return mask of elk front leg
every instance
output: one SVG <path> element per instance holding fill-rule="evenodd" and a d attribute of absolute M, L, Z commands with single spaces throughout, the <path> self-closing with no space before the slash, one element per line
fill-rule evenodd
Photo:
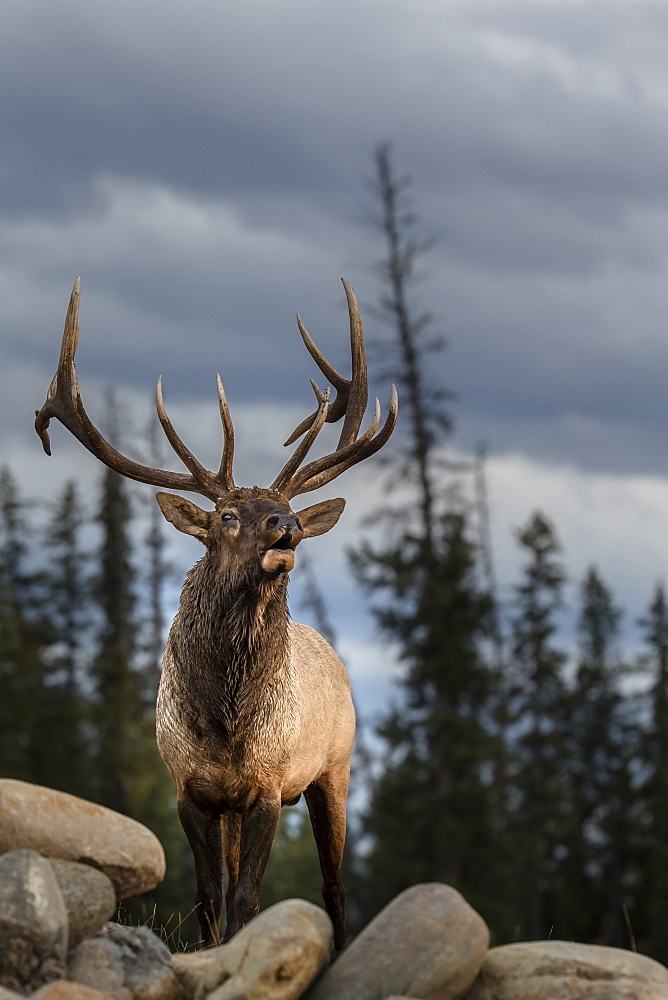
<path fill-rule="evenodd" d="M 233 903 L 231 928 L 226 931 L 226 941 L 259 912 L 260 902 L 260 883 L 266 867 L 277 828 L 280 814 L 280 796 L 260 793 L 255 802 L 243 818 L 241 833 L 239 880 Z"/>
<path fill-rule="evenodd" d="M 349 775 L 347 770 L 343 773 L 324 775 L 306 789 L 304 793 L 309 812 L 323 877 L 322 894 L 326 911 L 332 921 L 334 932 L 334 946 L 337 953 L 343 949 L 346 943 L 345 920 L 345 890 L 340 879 L 340 870 L 342 862 L 346 830 L 346 805 Z"/>
<path fill-rule="evenodd" d="M 219 814 L 208 814 L 201 811 L 186 793 L 181 793 L 177 800 L 178 815 L 193 853 L 197 886 L 196 913 L 202 933 L 202 938 L 205 945 L 214 945 L 219 943 L 219 925 L 222 907 L 222 889 L 223 873 L 221 827 L 221 820 Z"/>
<path fill-rule="evenodd" d="M 229 812 L 223 819 L 224 858 L 227 871 L 226 906 L 226 925 L 224 941 L 228 941 L 234 932 L 234 901 L 239 879 L 240 855 L 240 843 L 242 823 L 242 814 Z"/>

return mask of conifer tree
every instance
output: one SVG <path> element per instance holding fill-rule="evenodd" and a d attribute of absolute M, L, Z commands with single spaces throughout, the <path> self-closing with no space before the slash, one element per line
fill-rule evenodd
<path fill-rule="evenodd" d="M 485 774 L 497 748 L 487 717 L 493 677 L 481 654 L 480 641 L 488 625 L 489 599 L 476 585 L 474 551 L 466 533 L 465 517 L 459 512 L 443 516 L 434 543 L 435 560 L 426 582 L 419 571 L 420 547 L 402 537 L 398 546 L 370 560 L 364 549 L 355 558 L 359 576 L 375 594 L 385 592 L 387 599 L 373 610 L 386 637 L 397 643 L 407 670 L 402 685 L 407 704 L 391 713 L 379 731 L 387 747 L 386 765 L 373 790 L 364 826 L 373 844 L 365 863 L 368 899 L 366 909 L 368 916 L 402 889 L 417 881 L 440 880 L 456 886 L 487 914 L 497 910 L 495 875 L 489 862 L 494 834 L 489 808 L 489 785 Z"/>
<path fill-rule="evenodd" d="M 122 813 L 132 813 L 134 761 L 141 717 L 141 693 L 139 676 L 135 668 L 136 628 L 134 581 L 129 532 L 130 506 L 125 480 L 111 469 L 103 472 L 101 501 L 97 518 L 102 534 L 99 556 L 99 571 L 94 590 L 101 616 L 97 650 L 93 667 L 97 706 L 96 719 L 98 796 L 102 803 Z"/>
<path fill-rule="evenodd" d="M 82 550 L 80 534 L 85 519 L 75 482 L 68 482 L 56 503 L 45 534 L 44 545 L 47 556 L 46 582 L 55 641 L 50 652 L 50 665 L 53 676 L 50 689 L 52 738 L 50 762 L 52 777 L 49 784 L 84 797 L 94 794 L 90 732 L 93 719 L 89 678 L 91 606 L 89 555 Z"/>
<path fill-rule="evenodd" d="M 401 687 L 405 704 L 391 712 L 378 730 L 386 746 L 383 771 L 373 787 L 363 824 L 371 847 L 362 865 L 360 916 L 367 919 L 395 893 L 415 882 L 438 878 L 456 885 L 490 912 L 495 878 L 484 855 L 494 828 L 489 812 L 489 765 L 497 747 L 490 720 L 492 676 L 481 650 L 490 622 L 490 596 L 480 591 L 475 574 L 476 553 L 469 534 L 467 510 L 453 501 L 444 483 L 442 447 L 451 422 L 444 405 L 449 393 L 432 379 L 427 363 L 431 352 L 442 348 L 442 340 L 428 336 L 430 316 L 414 307 L 418 260 L 432 243 L 414 236 L 416 219 L 407 202 L 407 180 L 395 177 L 388 145 L 376 149 L 374 179 L 371 186 L 376 200 L 375 222 L 385 241 L 385 255 L 376 267 L 383 286 L 378 312 L 393 334 L 383 345 L 387 372 L 397 381 L 406 416 L 391 481 L 403 479 L 415 486 L 412 500 L 387 512 L 388 541 L 379 546 L 364 545 L 351 555 L 353 570 L 374 601 L 373 610 L 383 636 L 396 644 L 406 671 Z"/>
<path fill-rule="evenodd" d="M 581 651 L 573 689 L 568 698 L 567 727 L 567 759 L 572 782 L 572 829 L 568 841 L 568 853 L 564 879 L 567 894 L 560 908 L 569 933 L 577 939 L 618 946 L 629 946 L 623 909 L 626 903 L 624 888 L 629 851 L 630 767 L 630 750 L 632 743 L 619 685 L 624 669 L 616 650 L 621 612 L 615 605 L 609 590 L 595 568 L 590 568 L 582 582 L 579 627 Z"/>
<path fill-rule="evenodd" d="M 513 689 L 511 693 L 511 708 L 518 734 L 516 739 L 517 771 L 514 784 L 519 801 L 516 813 L 516 853 L 518 864 L 519 907 L 518 920 L 521 936 L 527 939 L 544 938 L 552 931 L 557 899 L 564 888 L 559 883 L 559 860 L 568 824 L 570 806 L 564 769 L 565 709 L 566 691 L 562 673 L 565 655 L 555 644 L 556 616 L 561 604 L 565 576 L 560 559 L 560 547 L 554 529 L 543 515 L 536 513 L 516 535 L 525 555 L 523 577 L 515 589 L 515 614 L 513 622 Z"/>
<path fill-rule="evenodd" d="M 668 814 L 668 604 L 663 583 L 656 586 L 651 604 L 645 616 L 640 622 L 649 654 L 647 662 L 651 670 L 650 707 L 650 723 L 644 744 L 642 757 L 644 770 L 647 776 L 643 791 L 645 811 L 645 839 L 644 876 L 640 891 L 646 902 L 645 928 L 637 928 L 642 934 L 642 942 L 648 953 L 664 964 L 668 962 L 668 942 L 665 931 L 668 926 Z"/>
<path fill-rule="evenodd" d="M 46 783 L 48 779 L 51 751 L 46 723 L 49 713 L 49 671 L 47 652 L 54 633 L 45 606 L 42 576 L 38 566 L 30 565 L 29 532 L 26 514 L 28 504 L 20 495 L 14 478 L 9 469 L 3 468 L 0 472 L 0 769 L 5 776 Z"/>

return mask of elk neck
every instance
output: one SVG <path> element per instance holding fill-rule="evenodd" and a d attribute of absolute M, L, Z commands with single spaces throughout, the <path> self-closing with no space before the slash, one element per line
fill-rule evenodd
<path fill-rule="evenodd" d="M 180 688 L 196 695 L 200 717 L 204 710 L 216 732 L 229 738 L 243 730 L 252 719 L 254 706 L 259 703 L 266 688 L 275 684 L 277 675 L 286 668 L 289 656 L 287 588 L 287 573 L 271 579 L 258 567 L 245 572 L 221 561 L 211 552 L 207 552 L 188 574 L 182 590 L 180 606 L 170 633 L 170 645 L 174 663 L 180 675 Z"/>

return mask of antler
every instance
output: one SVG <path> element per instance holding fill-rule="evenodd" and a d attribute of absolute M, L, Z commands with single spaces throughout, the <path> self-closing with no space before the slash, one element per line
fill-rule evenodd
<path fill-rule="evenodd" d="M 271 488 L 279 490 L 288 498 L 314 490 L 328 483 L 352 466 L 374 454 L 386 443 L 395 427 L 398 413 L 398 397 L 393 384 L 388 415 L 380 432 L 376 435 L 380 422 L 380 405 L 377 399 L 374 419 L 366 432 L 357 438 L 367 403 L 367 369 L 361 317 L 355 294 L 347 281 L 342 279 L 348 303 L 352 362 L 352 379 L 346 379 L 338 373 L 315 345 L 298 315 L 297 321 L 305 346 L 326 378 L 338 391 L 332 406 L 324 405 L 316 385 L 312 383 L 320 404 L 318 410 L 302 421 L 284 444 L 290 445 L 308 430 L 305 438 L 273 483 Z M 337 448 L 333 453 L 313 461 L 300 469 L 300 465 L 324 422 L 334 422 L 345 417 Z"/>
<path fill-rule="evenodd" d="M 377 399 L 374 418 L 366 432 L 358 437 L 367 402 L 367 374 L 364 341 L 358 305 L 351 286 L 343 279 L 349 309 L 352 364 L 352 379 L 346 379 L 335 370 L 316 346 L 298 317 L 299 328 L 306 347 L 323 373 L 336 389 L 337 395 L 330 407 L 330 388 L 323 391 L 311 381 L 318 405 L 316 410 L 299 425 L 287 441 L 286 446 L 305 435 L 271 486 L 289 499 L 327 484 L 347 469 L 375 453 L 387 442 L 396 424 L 398 405 L 396 389 L 393 384 L 388 415 L 380 432 L 380 405 Z M 35 426 L 47 455 L 51 454 L 48 430 L 50 419 L 55 417 L 97 458 L 110 468 L 129 478 L 156 486 L 201 494 L 215 501 L 235 489 L 232 473 L 234 442 L 233 426 L 221 379 L 217 374 L 218 399 L 224 439 L 223 451 L 218 472 L 214 473 L 203 467 L 177 434 L 165 410 L 162 392 L 162 376 L 158 379 L 156 393 L 157 414 L 171 446 L 189 471 L 190 475 L 145 466 L 125 457 L 106 441 L 89 419 L 81 400 L 74 361 L 79 335 L 78 319 L 81 281 L 77 278 L 69 302 L 57 372 L 52 379 L 44 405 L 36 413 Z M 344 421 L 336 451 L 300 468 L 324 423 L 336 421 L 342 417 Z"/>
<path fill-rule="evenodd" d="M 175 432 L 164 408 L 160 378 L 157 387 L 157 408 L 160 421 L 173 448 L 192 474 L 188 475 L 145 466 L 125 457 L 106 441 L 90 420 L 81 401 L 74 361 L 79 335 L 78 317 L 80 298 L 80 279 L 77 277 L 69 302 L 57 372 L 52 379 L 44 405 L 36 412 L 35 427 L 47 455 L 51 454 L 48 430 L 51 417 L 55 417 L 97 458 L 110 468 L 129 478 L 163 488 L 199 493 L 215 501 L 223 494 L 235 488 L 232 476 L 233 434 L 232 425 L 222 385 L 218 375 L 218 393 L 225 445 L 218 474 L 211 473 L 199 463 Z"/>

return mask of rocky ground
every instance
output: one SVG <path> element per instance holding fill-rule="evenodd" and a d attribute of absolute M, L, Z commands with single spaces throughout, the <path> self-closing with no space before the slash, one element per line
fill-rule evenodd
<path fill-rule="evenodd" d="M 193 953 L 172 955 L 159 937 L 146 927 L 126 927 L 109 921 L 119 902 L 154 888 L 165 875 L 164 853 L 153 833 L 131 819 L 70 795 L 24 782 L 0 779 L 0 1000 L 174 1000 L 440 1000 L 668 1000 L 668 969 L 646 957 L 624 950 L 554 941 L 515 944 L 489 949 L 489 933 L 485 923 L 453 887 L 435 883 L 412 886 L 389 904 L 330 966 L 332 926 L 323 909 L 302 900 L 286 900 L 264 911 L 227 944 Z"/>

